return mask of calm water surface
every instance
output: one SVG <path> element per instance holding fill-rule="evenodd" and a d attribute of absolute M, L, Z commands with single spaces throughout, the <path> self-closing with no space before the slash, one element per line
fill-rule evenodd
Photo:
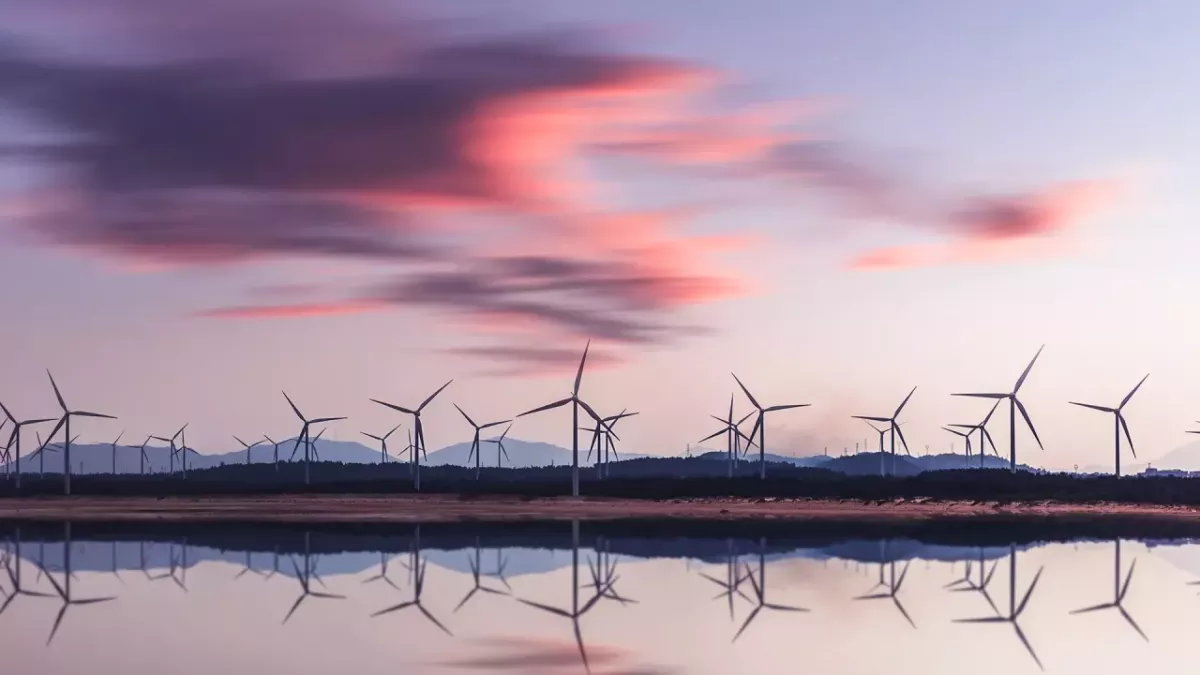
<path fill-rule="evenodd" d="M 12 673 L 356 673 L 625 673 L 847 673 L 973 674 L 1195 672 L 1196 622 L 1200 617 L 1200 546 L 1187 541 L 1034 541 L 957 545 L 907 539 L 604 536 L 564 523 L 521 535 L 493 525 L 442 533 L 430 525 L 401 534 L 344 536 L 333 530 L 163 532 L 137 536 L 62 525 L 5 529 L 0 648 Z"/>

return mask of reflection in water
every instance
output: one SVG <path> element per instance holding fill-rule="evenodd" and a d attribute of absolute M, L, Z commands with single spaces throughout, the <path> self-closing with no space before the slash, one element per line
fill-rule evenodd
<path fill-rule="evenodd" d="M 387 608 L 374 613 L 371 617 L 376 617 L 413 607 L 417 608 L 422 615 L 448 635 L 453 634 L 422 604 L 422 596 L 426 577 L 427 561 L 421 559 L 420 534 L 419 525 L 413 538 L 411 561 L 409 565 L 413 571 L 414 579 L 413 583 L 414 591 L 413 599 Z"/>
<path fill-rule="evenodd" d="M 1136 566 L 1136 558 L 1131 564 L 1123 585 L 1121 581 L 1121 546 L 1118 539 L 1114 544 L 1114 562 L 1113 601 L 1091 606 L 1073 611 L 1072 614 L 1083 614 L 1105 609 L 1117 609 L 1126 622 L 1145 640 L 1149 642 L 1149 639 L 1122 604 L 1128 591 Z"/>
<path fill-rule="evenodd" d="M 407 672 L 558 674 L 800 672 L 858 675 L 862 673 L 1016 675 L 1043 668 L 1061 673 L 1190 672 L 1189 612 L 1200 611 L 1191 595 L 1172 593 L 1200 573 L 1200 547 L 1187 540 L 1042 542 L 1035 539 L 927 541 L 910 538 L 843 538 L 838 535 L 630 535 L 587 524 L 545 524 L 514 532 L 498 526 L 426 526 L 369 534 L 304 528 L 229 531 L 196 527 L 147 533 L 68 525 L 30 526 L 23 532 L 0 522 L 0 651 L 6 655 L 6 672 L 158 672 L 128 660 L 143 652 L 195 664 L 187 673 L 253 672 L 256 659 L 284 659 L 294 675 L 353 668 L 357 675 L 383 675 L 389 663 Z M 337 630 L 336 647 L 316 638 Z M 920 631 L 898 630 L 901 620 Z M 1144 627 L 1156 636 L 1152 651 Z"/>
<path fill-rule="evenodd" d="M 755 596 L 755 606 L 732 640 L 736 641 L 741 636 L 764 608 L 777 611 L 794 612 L 809 612 L 806 608 L 796 607 L 775 603 L 771 603 L 766 600 L 766 567 L 765 556 L 766 542 L 765 538 L 760 540 L 758 563 L 758 578 L 756 579 L 749 565 L 745 566 L 746 573 L 745 577 L 749 579 Z"/>
<path fill-rule="evenodd" d="M 305 599 L 309 597 L 321 599 L 345 599 L 345 596 L 312 590 L 311 583 L 314 579 L 325 588 L 325 583 L 316 572 L 317 560 L 311 553 L 311 536 L 309 532 L 304 533 L 303 568 L 293 555 L 292 561 L 294 571 L 301 588 L 301 594 L 295 601 L 282 622 L 286 624 L 295 613 Z"/>
<path fill-rule="evenodd" d="M 1017 552 L 1014 545 L 1010 550 L 1009 575 L 1010 582 L 1009 593 L 1009 609 L 1008 614 L 1004 615 L 997 611 L 996 616 L 979 618 L 956 620 L 961 623 L 1010 623 L 1013 627 L 1016 634 L 1028 652 L 1041 670 L 1043 665 L 1019 624 L 1018 620 L 1025 609 L 1044 569 L 1040 568 L 1019 604 L 1016 603 Z"/>

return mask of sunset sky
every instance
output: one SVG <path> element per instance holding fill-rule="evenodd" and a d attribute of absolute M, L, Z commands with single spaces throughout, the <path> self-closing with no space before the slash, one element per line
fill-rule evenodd
<path fill-rule="evenodd" d="M 83 441 L 169 431 L 190 420 L 189 439 L 202 453 L 232 450 L 232 435 L 295 433 L 296 421 L 279 392 L 283 387 L 308 415 L 348 415 L 325 436 L 348 440 L 402 421 L 367 398 L 414 405 L 451 377 L 456 380 L 426 416 L 430 449 L 470 438 L 451 401 L 477 418 L 500 419 L 564 396 L 585 341 L 593 340 L 582 396 L 606 414 L 638 409 L 621 434 L 626 450 L 672 456 L 713 429 L 707 414 L 724 412 L 736 372 L 764 403 L 813 403 L 811 408 L 780 413 L 767 428 L 768 449 L 788 453 L 838 452 L 873 434 L 850 414 L 887 415 L 916 384 L 904 431 L 913 449 L 950 449 L 942 424 L 982 419 L 988 402 L 949 397 L 953 391 L 1007 391 L 1040 345 L 1047 345 L 1022 394 L 1047 450 L 1020 431 L 1018 458 L 1049 468 L 1112 464 L 1112 420 L 1066 401 L 1115 405 L 1147 371 L 1152 375 L 1127 410 L 1139 458 L 1152 460 L 1191 439 L 1182 433 L 1200 416 L 1200 364 L 1189 300 L 1200 282 L 1197 185 L 1200 180 L 1200 87 L 1187 69 L 1200 60 L 1200 5 L 1188 0 L 1023 2 L 930 0 L 608 2 L 320 0 L 0 0 L 0 302 L 5 376 L 0 397 L 18 416 L 48 416 L 56 409 L 44 369 L 52 368 L 71 406 L 118 415 L 120 421 L 82 424 Z M 567 412 L 520 420 L 513 436 L 569 444 Z M 1007 416 L 998 416 L 992 434 L 1007 453 Z"/>

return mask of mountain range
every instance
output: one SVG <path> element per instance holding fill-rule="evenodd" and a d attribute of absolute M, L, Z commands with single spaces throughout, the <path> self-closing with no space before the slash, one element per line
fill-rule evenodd
<path fill-rule="evenodd" d="M 874 475 L 879 473 L 880 453 L 865 453 L 837 456 L 816 455 L 794 456 L 766 453 L 767 462 L 789 463 L 796 466 L 824 468 L 852 475 Z M 547 443 L 508 438 L 505 443 L 509 458 L 503 462 L 504 467 L 525 468 L 570 465 L 572 453 L 570 449 Z M 372 464 L 380 461 L 380 450 L 358 442 L 320 439 L 315 444 L 320 460 L 356 464 Z M 73 472 L 77 474 L 111 473 L 112 469 L 112 448 L 110 444 L 79 444 L 72 446 Z M 896 475 L 914 475 L 923 471 L 965 468 L 967 460 L 960 453 L 917 456 L 896 455 Z M 1200 441 L 1178 447 L 1151 464 L 1157 468 L 1200 471 Z M 213 454 L 188 453 L 188 469 L 200 469 L 247 462 L 247 454 L 244 448 L 232 451 Z M 466 466 L 471 443 L 461 442 L 428 453 L 425 464 Z M 118 445 L 116 467 L 118 473 L 137 474 L 140 469 L 138 447 Z M 171 464 L 168 447 L 161 445 L 148 445 L 146 472 L 166 472 Z M 27 474 L 36 474 L 43 470 L 42 457 L 29 458 L 35 448 L 33 443 L 22 453 L 21 472 Z M 255 464 L 274 461 L 274 446 L 265 443 L 252 449 L 251 458 Z M 62 473 L 62 451 L 46 451 L 43 469 L 49 473 Z M 726 452 L 704 448 L 692 448 L 692 457 L 717 462 L 726 462 Z M 484 466 L 496 466 L 497 445 L 484 442 L 482 446 L 482 462 Z M 279 444 L 279 460 L 288 461 L 297 440 L 289 437 Z M 1008 468 L 1007 459 L 988 454 L 984 460 L 985 468 Z M 1080 473 L 1111 473 L 1111 466 L 1098 465 L 1079 468 Z M 620 452 L 619 459 L 626 460 L 654 457 L 650 455 Z M 1125 464 L 1125 472 L 1131 474 L 1144 470 L 1148 464 Z M 758 456 L 751 452 L 743 461 L 757 462 Z M 404 446 L 399 441 L 390 446 L 393 453 Z M 586 447 L 580 447 L 580 460 L 586 462 Z M 978 457 L 972 457 L 970 467 L 978 467 Z M 0 471 L 7 471 L 16 467 L 0 465 Z M 1031 470 L 1029 466 L 1019 465 L 1020 469 Z M 176 457 L 176 470 L 180 460 Z"/>

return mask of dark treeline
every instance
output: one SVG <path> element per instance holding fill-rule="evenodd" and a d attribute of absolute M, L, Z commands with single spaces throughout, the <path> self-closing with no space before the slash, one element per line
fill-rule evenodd
<path fill-rule="evenodd" d="M 930 471 L 902 477 L 854 476 L 822 469 L 771 463 L 766 480 L 758 479 L 756 464 L 742 463 L 733 479 L 725 477 L 725 464 L 702 459 L 658 458 L 612 463 L 607 477 L 600 480 L 594 467 L 581 470 L 584 496 L 647 499 L 722 498 L 798 498 L 879 501 L 920 498 L 985 502 L 1035 501 L 1050 500 L 1073 503 L 1114 502 L 1167 505 L 1200 505 L 1200 478 L 1080 477 L 1068 474 L 1040 474 L 993 469 Z M 312 485 L 303 485 L 303 465 L 296 463 L 233 465 L 189 471 L 186 479 L 179 475 L 81 475 L 73 478 L 72 490 L 75 495 L 132 496 L 268 495 L 309 493 L 374 494 L 405 494 L 414 492 L 407 464 L 371 465 L 322 462 L 312 464 Z M 422 494 L 452 494 L 464 499 L 493 495 L 533 498 L 563 496 L 570 492 L 570 467 L 484 469 L 477 481 L 473 468 L 439 466 L 422 468 Z M 40 477 L 24 474 L 21 496 L 62 495 L 61 475 Z M 17 495 L 12 479 L 0 482 L 0 498 Z"/>

